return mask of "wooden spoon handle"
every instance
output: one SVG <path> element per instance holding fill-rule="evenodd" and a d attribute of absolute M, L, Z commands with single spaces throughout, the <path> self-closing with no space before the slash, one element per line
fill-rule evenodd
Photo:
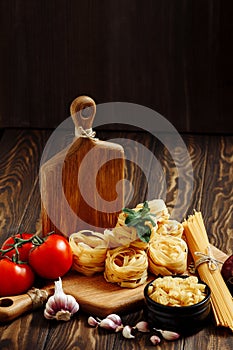
<path fill-rule="evenodd" d="M 93 99 L 87 96 L 79 96 L 71 103 L 70 110 L 71 116 L 74 122 L 76 128 L 82 127 L 84 130 L 93 128 L 92 127 L 92 126 L 96 112 L 96 105 Z"/>
<path fill-rule="evenodd" d="M 4 297 L 0 298 L 0 322 L 7 322 L 12 320 L 16 318 L 26 312 L 30 310 L 32 310 L 33 305 L 31 297 L 27 294 L 23 294 L 21 295 L 9 297 Z"/>

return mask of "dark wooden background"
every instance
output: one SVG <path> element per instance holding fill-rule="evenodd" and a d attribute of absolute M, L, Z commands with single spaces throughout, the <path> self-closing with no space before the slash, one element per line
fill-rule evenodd
<path fill-rule="evenodd" d="M 51 0 L 47 1 L 31 0 L 0 0 L 0 127 L 18 127 L 51 128 L 57 127 L 69 114 L 69 104 L 79 94 L 87 94 L 93 97 L 98 104 L 112 101 L 131 102 L 152 108 L 171 121 L 178 130 L 184 132 L 233 133 L 232 119 L 233 103 L 233 53 L 232 49 L 233 29 L 233 2 L 229 0 L 91 0 Z"/>

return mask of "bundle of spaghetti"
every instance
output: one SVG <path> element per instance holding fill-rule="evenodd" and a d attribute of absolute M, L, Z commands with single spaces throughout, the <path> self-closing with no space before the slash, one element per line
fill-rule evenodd
<path fill-rule="evenodd" d="M 160 275 L 164 276 L 176 274 L 181 274 L 185 272 L 187 268 L 187 258 L 188 248 L 186 242 L 181 238 L 167 235 L 165 236 L 160 236 L 156 235 L 149 243 L 148 254 L 149 269 L 152 273 L 156 275 Z"/>
<path fill-rule="evenodd" d="M 105 267 L 105 260 L 108 248 L 108 244 L 103 234 L 87 230 L 83 230 L 76 233 L 74 233 L 69 237 L 69 241 L 73 254 L 73 269 L 87 276 L 91 276 L 99 272 L 103 272 Z"/>
<path fill-rule="evenodd" d="M 107 282 L 116 283 L 122 287 L 130 288 L 134 288 L 146 282 L 147 278 L 148 259 L 145 251 L 136 248 L 130 247 L 119 247 L 111 250 L 108 250 L 107 255 L 105 262 L 105 267 L 104 276 Z"/>
<path fill-rule="evenodd" d="M 189 248 L 201 279 L 208 284 L 211 290 L 211 302 L 217 325 L 219 326 L 228 327 L 233 331 L 233 299 L 222 277 L 217 260 L 212 257 L 209 242 L 206 230 L 204 224 L 201 212 L 195 212 L 195 214 L 188 217 L 188 219 L 183 223 L 185 235 L 188 243 Z"/>
<path fill-rule="evenodd" d="M 155 231 L 154 229 L 152 236 L 151 234 L 151 239 L 153 239 L 154 235 L 154 234 L 161 235 L 168 235 L 172 236 L 179 237 L 181 238 L 184 230 L 183 225 L 179 222 L 175 220 L 165 220 L 164 222 L 159 224 L 157 230 Z"/>

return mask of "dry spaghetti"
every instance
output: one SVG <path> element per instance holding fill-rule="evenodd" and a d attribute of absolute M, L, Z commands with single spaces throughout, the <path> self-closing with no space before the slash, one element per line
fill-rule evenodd
<path fill-rule="evenodd" d="M 190 216 L 183 224 L 186 238 L 189 246 L 189 249 L 191 253 L 198 270 L 198 272 L 202 280 L 208 284 L 211 290 L 211 301 L 217 325 L 220 326 L 229 327 L 233 332 L 233 299 L 221 275 L 221 273 L 216 261 L 211 255 L 209 242 L 206 230 L 204 224 L 201 212 L 195 212 L 195 214 Z"/>

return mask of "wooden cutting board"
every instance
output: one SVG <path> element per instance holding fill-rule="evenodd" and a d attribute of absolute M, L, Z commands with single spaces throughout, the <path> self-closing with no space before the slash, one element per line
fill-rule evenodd
<path fill-rule="evenodd" d="M 125 164 L 123 147 L 118 144 L 102 141 L 98 139 L 93 135 L 92 126 L 96 111 L 96 106 L 94 101 L 88 96 L 80 96 L 72 102 L 70 109 L 75 128 L 75 137 L 72 143 L 60 152 L 43 164 L 40 170 L 40 176 L 42 207 L 42 231 L 44 235 L 52 231 L 68 236 L 72 233 L 84 229 L 98 231 L 115 227 L 118 215 L 124 206 L 124 168 Z"/>
<path fill-rule="evenodd" d="M 124 313 L 138 310 L 144 306 L 144 292 L 145 284 L 134 289 L 122 288 L 114 284 L 106 282 L 102 274 L 91 277 L 87 277 L 77 273 L 78 272 L 71 272 L 62 278 L 65 293 L 73 295 L 80 304 L 80 309 L 88 314 L 104 317 L 111 313 L 123 314 Z M 0 298 L 0 321 L 4 322 L 12 320 L 24 313 L 32 310 L 32 302 L 30 297 L 26 294 L 17 296 Z M 223 263 L 227 259 L 227 255 L 215 247 L 211 246 L 214 257 Z M 54 283 L 49 284 L 43 288 L 48 291 L 49 295 L 52 295 L 54 291 Z M 148 282 L 155 277 L 153 276 L 149 276 Z"/>

